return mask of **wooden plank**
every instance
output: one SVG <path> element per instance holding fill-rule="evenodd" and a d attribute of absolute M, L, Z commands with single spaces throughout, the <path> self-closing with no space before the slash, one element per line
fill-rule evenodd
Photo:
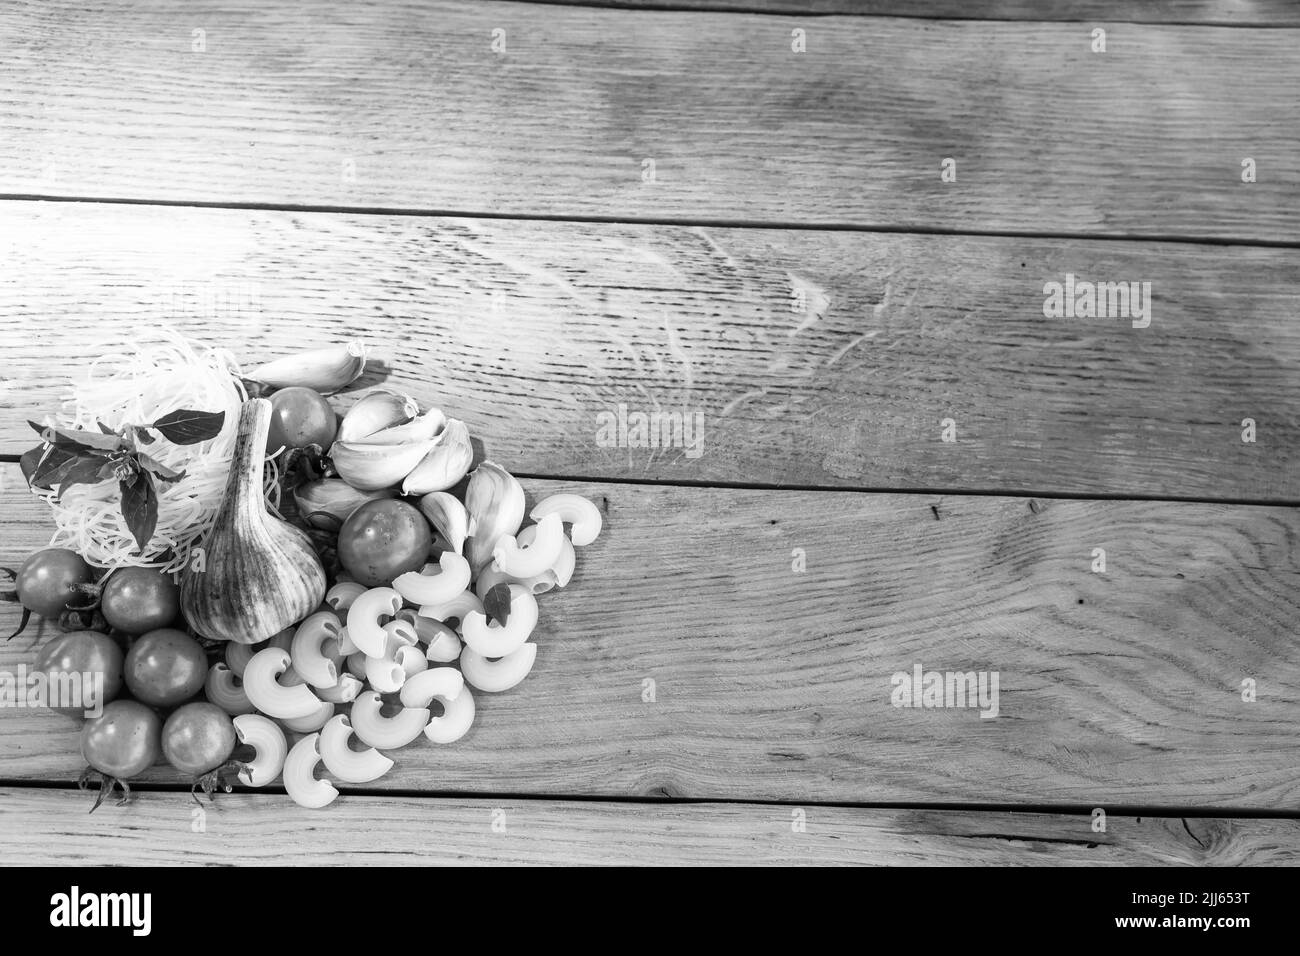
<path fill-rule="evenodd" d="M 0 449 L 17 453 L 33 441 L 26 422 L 57 406 L 70 375 L 79 374 L 102 341 L 166 319 L 200 339 L 234 348 L 249 365 L 303 346 L 358 335 L 368 338 L 396 384 L 466 420 L 489 454 L 529 474 L 838 487 L 966 490 L 1300 501 L 1300 282 L 1289 251 L 1172 244 L 530 222 L 13 202 L 0 204 Z M 1133 329 L 1131 320 L 1045 319 L 1043 285 L 1069 274 L 1096 281 L 1149 280 L 1152 300 L 1150 327 Z M 599 427 L 623 405 L 632 413 L 675 412 L 702 417 L 704 439 L 698 449 L 609 447 Z M 1257 442 L 1241 441 L 1245 418 L 1257 422 Z M 946 418 L 956 423 L 955 444 L 942 441 Z"/>
<path fill-rule="evenodd" d="M 480 695 L 476 727 L 460 743 L 435 750 L 422 741 L 397 753 L 397 767 L 373 787 L 449 792 L 888 803 L 967 802 L 1070 806 L 1290 809 L 1300 793 L 1293 732 L 1300 720 L 1300 657 L 1294 639 L 1300 616 L 1300 510 L 1269 507 L 782 492 L 529 481 L 530 500 L 564 487 L 591 496 L 607 513 L 604 537 L 583 551 L 571 586 L 542 599 L 538 662 L 526 682 L 505 695 Z M 0 780 L 73 780 L 80 768 L 74 722 L 42 710 L 0 710 Z M 925 670 L 998 673 L 999 717 L 985 720 L 974 708 L 912 709 L 891 706 L 894 673 Z M 10 473 L 0 563 L 10 565 L 46 540 L 48 525 Z M 0 668 L 13 672 L 34 656 L 29 637 L 0 646 Z M 1106 573 L 1092 573 L 1095 547 L 1106 549 Z M 1242 700 L 1245 679 L 1255 680 L 1257 701 Z M 174 773 L 158 767 L 149 780 L 177 782 Z M 7 609 L 0 626 L 10 630 L 17 616 Z M 794 571 L 799 548 L 807 570 Z"/>
<path fill-rule="evenodd" d="M 531 0 L 536 3 L 642 9 L 685 9 L 744 13 L 879 16 L 931 18 L 1049 21 L 1095 20 L 1106 26 L 1110 22 L 1185 23 L 1261 26 L 1300 25 L 1300 9 L 1286 0 L 1144 0 L 1140 4 L 1127 0 L 1054 0 L 1049 4 L 1027 0 L 981 0 L 977 3 L 966 0 Z"/>
<path fill-rule="evenodd" d="M 789 224 L 1294 241 L 1300 221 L 1300 109 L 1297 34 L 1291 30 L 1109 24 L 1106 53 L 1092 52 L 1092 25 L 843 17 L 793 25 L 788 17 L 469 2 L 277 5 L 242 0 L 200 10 L 183 1 L 60 3 L 8 4 L 0 14 L 0 194 L 436 210 L 460 213 Z M 1257 183 L 1243 185 L 1241 162 L 1248 157 L 1258 164 Z M 941 182 L 941 162 L 956 160 L 957 182 Z M 793 29 L 805 29 L 806 52 L 793 52 Z M 505 53 L 492 52 L 493 30 L 504 31 Z"/>
<path fill-rule="evenodd" d="M 302 810 L 281 794 L 221 794 L 213 805 L 198 809 L 186 793 L 142 793 L 127 807 L 108 806 L 88 816 L 88 796 L 74 791 L 0 788 L 0 862 L 7 865 L 429 865 L 1010 865 L 1294 865 L 1300 861 L 1300 822 L 1292 820 L 1178 819 L 1108 815 L 1105 832 L 1092 832 L 1090 815 L 720 804 L 619 803 L 343 796 L 323 811 Z"/>

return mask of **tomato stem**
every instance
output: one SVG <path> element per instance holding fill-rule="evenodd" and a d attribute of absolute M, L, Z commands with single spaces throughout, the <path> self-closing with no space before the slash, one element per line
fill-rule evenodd
<path fill-rule="evenodd" d="M 214 802 L 214 791 L 220 789 L 227 794 L 233 791 L 233 784 L 228 778 L 236 776 L 247 769 L 246 763 L 232 758 L 220 766 L 206 773 L 196 776 L 191 787 L 191 795 L 196 803 L 202 804 L 196 791 L 200 791 L 207 796 L 210 802 Z"/>
<path fill-rule="evenodd" d="M 97 779 L 99 784 L 96 798 L 88 813 L 93 813 L 113 791 L 117 787 L 121 787 L 122 795 L 117 802 L 117 806 L 123 806 L 130 802 L 132 795 L 128 782 L 122 779 L 95 770 L 88 766 L 83 771 L 78 781 L 78 787 L 82 790 L 88 790 L 92 781 Z"/>

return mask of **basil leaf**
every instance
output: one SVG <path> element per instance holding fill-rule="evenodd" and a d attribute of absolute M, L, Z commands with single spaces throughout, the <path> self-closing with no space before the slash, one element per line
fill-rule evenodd
<path fill-rule="evenodd" d="M 36 430 L 47 443 L 60 447 L 84 450 L 116 451 L 123 447 L 123 439 L 115 434 L 105 434 L 78 429 L 65 429 L 52 426 L 41 426 L 29 420 L 28 424 Z"/>
<path fill-rule="evenodd" d="M 510 588 L 508 583 L 500 583 L 491 588 L 484 599 L 484 608 L 490 618 L 498 622 L 503 626 L 507 624 L 510 608 Z"/>
<path fill-rule="evenodd" d="M 145 445 L 152 444 L 155 440 L 145 427 L 141 426 L 132 426 L 132 432 L 136 441 L 140 444 Z"/>
<path fill-rule="evenodd" d="M 172 483 L 184 478 L 186 473 L 171 468 L 143 453 L 137 453 L 136 458 L 141 467 L 151 473 L 157 478 L 168 483 Z"/>
<path fill-rule="evenodd" d="M 32 486 L 47 490 L 62 480 L 68 469 L 77 461 L 83 457 L 83 453 L 64 447 L 46 445 L 44 453 L 33 470 L 30 480 Z"/>
<path fill-rule="evenodd" d="M 105 460 L 96 456 L 84 456 L 79 458 L 62 474 L 56 498 L 61 498 L 69 489 L 79 484 L 96 484 L 103 480 L 99 473 Z"/>
<path fill-rule="evenodd" d="M 118 480 L 121 497 L 121 508 L 123 516 L 140 552 L 144 553 L 157 525 L 158 511 L 158 504 L 152 481 L 146 474 L 135 475 L 136 481 L 130 482 Z"/>
<path fill-rule="evenodd" d="M 169 441 L 179 445 L 190 445 L 211 439 L 220 434 L 225 418 L 225 412 L 210 412 L 187 410 L 182 409 L 170 413 L 152 423 L 151 427 L 162 433 Z"/>

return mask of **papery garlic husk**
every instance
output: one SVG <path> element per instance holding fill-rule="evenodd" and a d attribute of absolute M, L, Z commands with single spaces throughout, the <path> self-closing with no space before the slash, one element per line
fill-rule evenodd
<path fill-rule="evenodd" d="M 262 364 L 245 375 L 247 379 L 277 388 L 304 386 L 326 394 L 340 390 L 359 378 L 365 368 L 366 350 L 363 342 L 355 340 L 346 344 L 302 352 Z"/>
<path fill-rule="evenodd" d="M 472 463 L 473 451 L 467 426 L 458 420 L 448 418 L 445 429 L 437 436 L 435 444 L 425 457 L 407 476 L 402 485 L 402 495 L 421 495 L 445 490 L 452 487 L 464 477 Z"/>
<path fill-rule="evenodd" d="M 339 476 L 355 488 L 364 491 L 373 491 L 396 486 L 419 464 L 435 444 L 436 440 L 395 445 L 379 445 L 337 441 L 331 446 L 330 457 Z"/>
<path fill-rule="evenodd" d="M 465 547 L 465 555 L 475 574 L 491 562 L 494 547 L 502 535 L 517 533 L 524 517 L 525 499 L 522 485 L 502 467 L 490 461 L 484 461 L 471 473 L 464 503 L 469 516 L 468 535 Z"/>
<path fill-rule="evenodd" d="M 380 431 L 409 422 L 419 415 L 419 407 L 414 398 L 383 387 L 372 390 L 360 397 L 344 415 L 335 441 L 353 442 L 366 438 Z"/>
<path fill-rule="evenodd" d="M 397 497 L 397 490 L 392 488 L 369 491 L 358 490 L 343 479 L 322 478 L 304 483 L 293 490 L 293 497 L 301 517 L 314 527 L 334 531 L 362 504 L 371 500 Z"/>
<path fill-rule="evenodd" d="M 383 429 L 364 438 L 354 439 L 357 444 L 404 444 L 414 442 L 427 441 L 439 436 L 447 421 L 443 413 L 438 409 L 432 409 L 408 422 Z"/>
<path fill-rule="evenodd" d="M 468 527 L 468 514 L 463 504 L 453 495 L 444 490 L 425 494 L 417 505 L 425 517 L 433 526 L 447 545 L 458 554 L 462 555 Z"/>
<path fill-rule="evenodd" d="M 212 528 L 192 554 L 181 579 L 180 602 L 185 619 L 199 635 L 214 640 L 253 644 L 269 639 L 300 622 L 319 606 L 326 592 L 326 576 L 320 560 L 305 532 L 269 514 L 264 497 L 264 456 L 271 415 L 271 402 L 256 398 L 243 404 L 225 495 Z"/>

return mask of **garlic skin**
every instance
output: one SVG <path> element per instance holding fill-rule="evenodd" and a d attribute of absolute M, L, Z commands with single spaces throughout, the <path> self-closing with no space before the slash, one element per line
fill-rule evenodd
<path fill-rule="evenodd" d="M 447 419 L 445 427 L 428 453 L 405 478 L 402 485 L 402 495 L 423 495 L 434 492 L 440 492 L 452 487 L 464 477 L 472 463 L 473 451 L 467 426 L 459 420 Z"/>
<path fill-rule="evenodd" d="M 412 471 L 436 444 L 436 440 L 395 445 L 335 441 L 330 450 L 330 457 L 339 476 L 356 489 L 363 491 L 375 491 L 396 486 Z"/>
<path fill-rule="evenodd" d="M 276 388 L 304 386 L 326 394 L 338 391 L 355 381 L 363 372 L 366 359 L 366 349 L 363 341 L 355 340 L 346 344 L 302 352 L 260 365 L 245 376 L 249 379 Z"/>
<path fill-rule="evenodd" d="M 484 461 L 471 474 L 464 502 L 469 518 L 465 555 L 476 575 L 492 561 L 494 546 L 503 535 L 517 533 L 524 517 L 525 507 L 525 496 L 521 485 L 510 473 L 494 462 Z"/>
<path fill-rule="evenodd" d="M 255 398 L 243 404 L 225 496 L 213 526 L 204 539 L 201 562 L 195 554 L 187 564 L 181 580 L 180 603 L 186 619 L 198 634 L 213 640 L 252 644 L 267 640 L 309 616 L 321 603 L 326 591 L 326 575 L 307 534 L 268 513 L 263 492 L 264 454 L 271 416 L 271 402 Z"/>
<path fill-rule="evenodd" d="M 383 430 L 409 422 L 419 415 L 419 406 L 413 398 L 383 387 L 372 390 L 360 397 L 344 415 L 336 437 L 336 441 L 357 442 Z"/>
<path fill-rule="evenodd" d="M 293 490 L 293 497 L 301 517 L 314 527 L 326 530 L 336 530 L 362 503 L 379 498 L 393 498 L 397 496 L 396 489 L 389 488 L 372 491 L 358 490 L 342 479 L 322 478 L 302 484 Z"/>
<path fill-rule="evenodd" d="M 468 514 L 464 505 L 455 497 L 444 490 L 425 494 L 418 503 L 418 507 L 446 543 L 458 554 L 463 554 L 465 540 L 468 532 Z"/>

